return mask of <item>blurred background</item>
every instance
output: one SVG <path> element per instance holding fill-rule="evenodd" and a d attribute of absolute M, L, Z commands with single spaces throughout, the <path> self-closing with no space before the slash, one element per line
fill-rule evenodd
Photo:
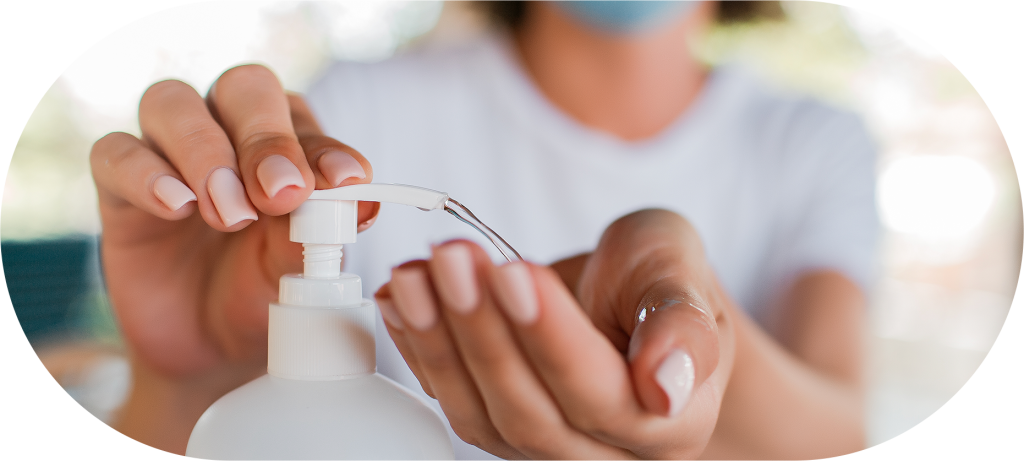
<path fill-rule="evenodd" d="M 1004 139 L 983 101 L 955 67 L 919 40 L 876 18 L 834 5 L 806 2 L 782 2 L 785 20 L 718 26 L 695 47 L 707 63 L 740 62 L 778 85 L 804 92 L 862 114 L 879 144 L 877 203 L 884 227 L 880 277 L 870 301 L 868 443 L 878 444 L 914 426 L 944 404 L 974 372 L 998 335 L 1010 306 L 1021 264 L 1022 222 L 1019 186 Z M 41 100 L 16 147 L 4 189 L 0 225 L 4 270 L 15 310 L 31 343 L 55 379 L 91 413 L 108 422 L 131 384 L 117 329 L 105 296 L 95 249 L 100 226 L 88 159 L 91 143 L 112 130 L 139 134 L 136 112 L 139 99 L 150 83 L 167 78 L 182 79 L 203 93 L 224 69 L 242 63 L 261 62 L 275 70 L 286 88 L 302 92 L 333 59 L 376 61 L 410 49 L 470 39 L 486 30 L 486 21 L 466 2 L 421 2 L 340 1 L 334 2 L 232 2 L 195 4 L 166 11 L 133 24 L 104 39 L 69 68 Z"/>

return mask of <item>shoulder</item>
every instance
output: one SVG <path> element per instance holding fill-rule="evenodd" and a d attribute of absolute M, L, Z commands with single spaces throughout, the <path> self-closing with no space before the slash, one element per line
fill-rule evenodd
<path fill-rule="evenodd" d="M 860 116 L 852 111 L 807 95 L 774 86 L 755 76 L 749 71 L 736 68 L 720 69 L 717 76 L 729 94 L 736 95 L 732 105 L 733 119 L 737 121 L 737 129 L 745 131 L 763 154 L 775 154 L 773 160 L 806 162 L 842 156 L 860 158 L 865 161 L 874 161 L 875 147 L 869 131 Z"/>
<path fill-rule="evenodd" d="M 872 174 L 877 154 L 877 146 L 860 116 L 852 111 L 807 94 L 774 85 L 750 71 L 733 66 L 727 66 L 716 70 L 712 83 L 720 107 L 718 120 L 727 132 L 736 133 L 729 139 L 751 164 L 776 177 L 806 184 L 822 181 L 828 172 L 854 169 Z"/>
<path fill-rule="evenodd" d="M 764 272 L 780 281 L 776 286 L 784 286 L 782 280 L 804 271 L 822 268 L 839 270 L 864 287 L 870 287 L 878 226 L 874 195 L 876 146 L 862 118 L 854 112 L 810 96 L 776 88 L 748 73 L 730 73 L 727 94 L 737 95 L 730 105 L 729 112 L 737 122 L 735 136 L 744 138 L 744 160 L 749 161 L 751 174 L 762 187 L 754 190 L 766 197 L 763 205 L 770 214 L 771 252 L 765 261 Z"/>

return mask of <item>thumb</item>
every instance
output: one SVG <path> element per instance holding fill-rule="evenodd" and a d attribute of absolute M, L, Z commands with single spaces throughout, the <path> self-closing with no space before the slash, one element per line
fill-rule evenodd
<path fill-rule="evenodd" d="M 642 405 L 650 412 L 670 417 L 680 414 L 686 406 L 695 390 L 699 388 L 717 367 L 719 359 L 719 343 L 718 328 L 707 302 L 695 294 L 683 289 L 682 285 L 668 278 L 659 281 L 647 291 L 637 309 L 637 324 L 630 339 L 628 354 L 633 382 Z"/>

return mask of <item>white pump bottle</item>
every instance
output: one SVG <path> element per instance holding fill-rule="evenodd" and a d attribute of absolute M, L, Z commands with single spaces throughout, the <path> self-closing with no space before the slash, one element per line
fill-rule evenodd
<path fill-rule="evenodd" d="M 447 431 L 436 413 L 408 390 L 376 372 L 375 347 L 375 304 L 362 296 L 359 276 L 340 272 L 343 244 L 356 242 L 357 201 L 393 202 L 429 210 L 443 208 L 448 194 L 411 186 L 384 184 L 367 184 L 316 191 L 290 217 L 290 240 L 304 244 L 304 274 L 287 274 L 280 279 L 279 303 L 270 304 L 268 342 L 268 373 L 219 398 L 200 418 L 192 431 L 185 455 L 211 459 L 450 459 L 454 456 Z"/>

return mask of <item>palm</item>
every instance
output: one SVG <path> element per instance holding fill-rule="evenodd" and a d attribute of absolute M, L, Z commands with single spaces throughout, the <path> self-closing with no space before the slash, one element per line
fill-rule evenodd
<path fill-rule="evenodd" d="M 212 230 L 198 214 L 177 222 L 164 221 L 136 208 L 126 205 L 122 207 L 104 206 L 102 211 L 106 228 L 103 238 L 103 257 L 111 300 L 129 346 L 141 359 L 160 371 L 175 375 L 196 373 L 227 362 L 262 364 L 265 358 L 266 326 L 266 305 L 276 297 L 277 278 L 285 272 L 301 268 L 301 249 L 287 239 L 287 218 L 261 215 L 260 219 L 241 231 L 229 234 Z"/>
<path fill-rule="evenodd" d="M 390 335 L 427 393 L 438 400 L 457 435 L 498 456 L 548 459 L 571 458 L 688 458 L 698 456 L 710 439 L 731 369 L 732 326 L 723 313 L 727 300 L 720 296 L 694 229 L 681 216 L 662 210 L 643 210 L 617 220 L 608 228 L 593 254 L 562 261 L 549 268 L 518 262 L 495 267 L 483 249 L 467 241 L 452 241 L 433 248 L 431 260 L 409 262 L 393 269 L 391 281 L 375 294 Z M 647 310 L 641 323 L 638 308 Z"/>

